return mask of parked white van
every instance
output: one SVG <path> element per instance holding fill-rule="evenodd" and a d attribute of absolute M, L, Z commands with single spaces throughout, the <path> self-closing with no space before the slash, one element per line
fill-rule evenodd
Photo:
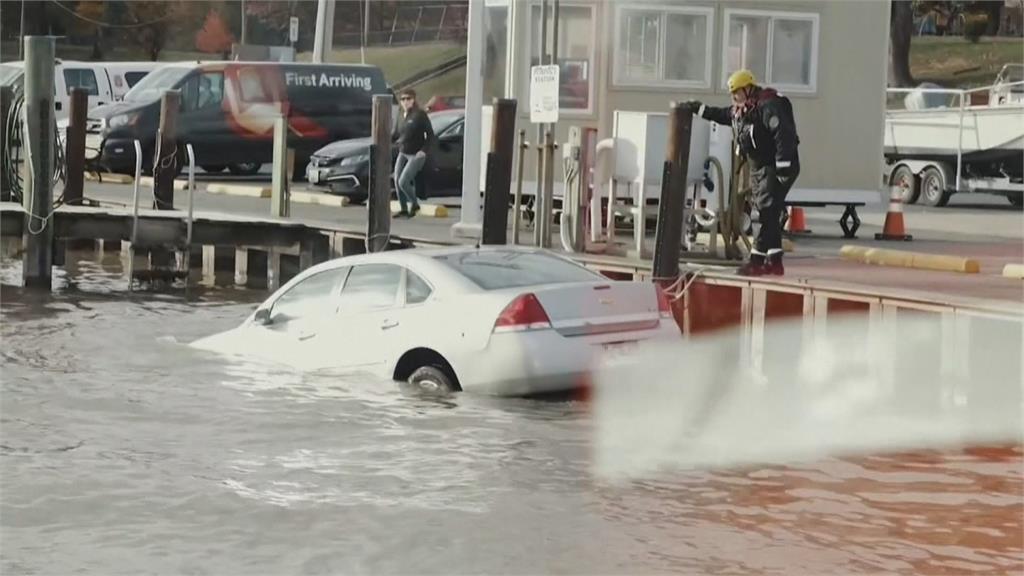
<path fill-rule="evenodd" d="M 71 89 L 77 87 L 84 88 L 88 93 L 88 109 L 121 100 L 131 87 L 150 72 L 164 64 L 159 62 L 98 62 L 66 61 L 57 59 L 55 66 L 55 116 L 58 123 L 66 122 L 69 112 Z M 0 84 L 20 87 L 23 83 L 23 61 L 0 64 Z"/>

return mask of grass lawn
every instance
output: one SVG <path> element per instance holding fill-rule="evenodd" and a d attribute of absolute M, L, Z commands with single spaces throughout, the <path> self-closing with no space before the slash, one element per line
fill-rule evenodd
<path fill-rule="evenodd" d="M 910 61 L 911 71 L 916 82 L 933 82 L 947 88 L 967 88 L 991 85 L 1004 64 L 1024 62 L 1024 39 L 1016 38 L 981 38 L 978 43 L 973 43 L 961 38 L 935 37 L 916 37 L 912 39 Z"/>

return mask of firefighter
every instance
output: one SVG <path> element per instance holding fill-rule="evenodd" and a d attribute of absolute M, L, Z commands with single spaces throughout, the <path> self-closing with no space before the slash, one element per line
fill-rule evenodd
<path fill-rule="evenodd" d="M 750 164 L 753 198 L 759 213 L 760 228 L 749 260 L 739 268 L 738 273 L 745 276 L 784 275 L 782 244 L 782 217 L 786 196 L 799 174 L 798 138 L 791 102 L 773 89 L 757 85 L 753 75 L 748 69 L 732 73 L 728 80 L 728 88 L 731 94 L 732 106 L 726 107 L 707 106 L 698 101 L 690 101 L 689 105 L 701 118 L 724 125 L 731 125 L 739 152 L 745 156 Z"/>

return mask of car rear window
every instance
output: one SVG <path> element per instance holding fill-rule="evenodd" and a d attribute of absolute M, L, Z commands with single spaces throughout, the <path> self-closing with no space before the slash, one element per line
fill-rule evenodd
<path fill-rule="evenodd" d="M 436 259 L 452 268 L 485 290 L 494 290 L 535 285 L 599 281 L 605 278 L 590 270 L 561 258 L 535 251 L 489 251 L 467 252 L 437 256 Z"/>

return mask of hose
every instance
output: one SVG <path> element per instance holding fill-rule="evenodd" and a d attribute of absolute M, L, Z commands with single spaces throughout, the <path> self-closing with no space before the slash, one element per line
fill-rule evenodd
<path fill-rule="evenodd" d="M 21 153 L 23 149 L 24 137 L 24 119 L 25 111 L 23 94 L 19 91 L 14 93 L 14 98 L 6 119 L 2 119 L 5 123 L 5 133 L 6 139 L 3 143 L 3 149 L 0 155 L 0 168 L 4 173 L 11 192 L 12 201 L 23 202 L 24 184 L 20 167 L 23 161 Z M 52 184 L 55 188 L 59 182 L 66 182 L 66 161 L 64 148 L 61 144 L 60 134 L 55 122 L 52 121 L 54 150 L 52 156 L 54 160 L 54 168 Z M 59 204 L 63 198 L 63 193 L 56 203 Z"/>

